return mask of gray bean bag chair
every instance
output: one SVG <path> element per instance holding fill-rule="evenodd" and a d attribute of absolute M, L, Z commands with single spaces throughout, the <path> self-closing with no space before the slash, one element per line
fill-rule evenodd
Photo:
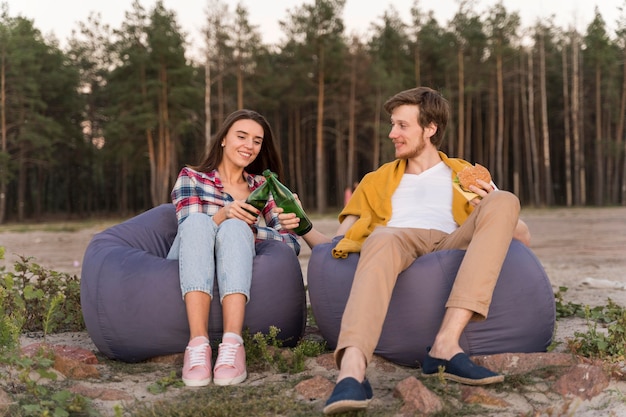
<path fill-rule="evenodd" d="M 491 354 L 509 352 L 544 352 L 551 343 L 556 318 L 554 294 L 548 278 L 542 266 L 531 250 L 518 241 L 512 241 L 494 292 L 488 318 L 480 322 L 471 322 L 466 328 L 461 340 L 461 347 L 470 355 Z M 417 367 L 425 357 L 426 349 L 434 340 L 445 311 L 445 304 L 464 254 L 463 250 L 447 250 L 428 254 L 419 258 L 408 268 L 399 275 L 375 354 L 401 365 Z M 337 343 L 342 314 L 346 304 L 359 258 L 359 254 L 351 254 L 345 259 L 334 259 L 330 253 L 339 238 L 335 238 L 333 243 L 318 245 L 313 249 L 308 266 L 307 279 L 311 308 L 320 331 L 330 347 L 334 349 Z"/>
<path fill-rule="evenodd" d="M 173 204 L 163 204 L 98 234 L 89 243 L 84 256 L 81 277 L 81 306 L 87 330 L 96 347 L 107 357 L 128 362 L 135 362 L 162 355 L 183 352 L 188 342 L 189 332 L 185 308 L 180 289 L 178 261 L 165 259 L 177 233 L 177 221 Z M 294 346 L 303 334 L 306 320 L 306 296 L 299 262 L 292 249 L 282 242 L 265 241 L 256 245 L 250 301 L 247 306 L 244 326 L 253 334 L 260 332 L 267 333 L 270 325 L 281 329 L 278 337 L 287 346 Z M 218 290 L 216 285 L 210 313 L 210 338 L 215 342 L 222 336 L 222 317 Z"/>

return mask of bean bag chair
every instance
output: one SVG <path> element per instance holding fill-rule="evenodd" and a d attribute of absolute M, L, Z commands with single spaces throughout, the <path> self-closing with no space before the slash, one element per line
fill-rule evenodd
<path fill-rule="evenodd" d="M 177 233 L 175 210 L 173 204 L 163 204 L 95 235 L 86 249 L 81 276 L 81 306 L 87 330 L 96 347 L 108 358 L 129 362 L 138 362 L 152 357 L 183 352 L 188 342 L 189 330 L 179 282 L 178 261 L 165 259 Z M 250 300 L 247 305 L 244 326 L 253 334 L 258 332 L 267 333 L 271 325 L 281 330 L 278 336 L 285 346 L 294 346 L 303 334 L 306 320 L 306 295 L 299 261 L 291 248 L 280 241 L 264 241 L 256 245 Z M 218 341 L 223 334 L 221 307 L 216 284 L 211 307 L 209 330 L 211 341 Z"/>
<path fill-rule="evenodd" d="M 495 289 L 487 320 L 477 322 L 470 322 L 461 337 L 461 346 L 468 355 L 478 355 L 511 352 L 543 352 L 551 344 L 556 317 L 554 296 L 550 282 L 542 266 L 531 250 L 515 239 L 511 244 Z M 413 264 L 399 275 L 375 353 L 399 365 L 417 367 L 425 357 L 426 349 L 434 340 L 445 311 L 445 303 L 451 290 L 453 282 L 465 252 L 461 250 L 445 250 L 431 253 L 416 259 Z M 310 303 L 314 317 L 321 333 L 330 348 L 336 348 L 343 313 L 350 291 L 359 256 L 353 252 L 345 259 L 334 259 L 330 252 L 340 238 L 335 238 L 333 243 L 318 245 L 313 249 L 308 266 L 307 279 Z"/>

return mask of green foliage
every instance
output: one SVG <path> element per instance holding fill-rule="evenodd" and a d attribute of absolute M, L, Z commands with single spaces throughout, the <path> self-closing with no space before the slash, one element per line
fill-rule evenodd
<path fill-rule="evenodd" d="M 47 271 L 35 264 L 30 264 L 28 259 L 23 258 L 15 266 L 16 274 L 5 271 L 4 267 L 0 268 L 0 364 L 8 368 L 8 373 L 0 373 L 0 378 L 7 379 L 8 385 L 15 388 L 17 403 L 9 409 L 9 415 L 17 417 L 33 417 L 48 416 L 53 417 L 88 416 L 95 415 L 88 399 L 66 390 L 56 390 L 52 384 L 42 384 L 42 380 L 55 381 L 58 375 L 51 370 L 54 363 L 52 355 L 44 348 L 32 356 L 22 355 L 19 338 L 29 322 L 33 330 L 43 330 L 45 334 L 50 333 L 60 323 L 66 323 L 59 316 L 59 311 L 63 309 L 62 302 L 74 298 L 78 295 L 78 287 L 65 284 L 68 277 L 51 271 Z M 0 246 L 0 260 L 4 255 L 4 248 Z M 80 309 L 76 309 L 72 317 L 80 314 Z M 35 283 L 31 283 L 28 278 L 34 278 Z M 35 315 L 28 309 L 36 309 Z M 48 279 L 53 282 L 43 283 Z"/>
<path fill-rule="evenodd" d="M 19 338 L 23 324 L 23 309 L 9 313 L 5 307 L 8 303 L 7 298 L 7 291 L 2 287 L 0 287 L 0 359 L 8 352 L 14 352 L 19 346 Z"/>
<path fill-rule="evenodd" d="M 26 331 L 42 331 L 46 334 L 56 331 L 80 331 L 85 329 L 80 304 L 80 283 L 78 277 L 64 273 L 48 270 L 32 262 L 32 258 L 20 257 L 20 261 L 16 262 L 14 268 L 15 272 L 3 272 L 0 276 L 0 289 L 4 295 L 3 309 L 6 315 L 15 318 L 23 318 L 22 328 Z"/>
<path fill-rule="evenodd" d="M 580 304 L 569 302 L 564 302 L 564 295 L 568 289 L 567 287 L 561 286 L 558 291 L 555 295 L 556 309 L 556 317 L 557 319 L 575 316 L 583 317 L 584 311 L 584 307 Z"/>
<path fill-rule="evenodd" d="M 156 395 L 160 394 L 164 392 L 170 387 L 180 388 L 184 386 L 184 383 L 181 378 L 177 375 L 175 371 L 171 371 L 167 376 L 160 379 L 156 382 L 148 386 L 147 390 L 152 394 Z"/>
<path fill-rule="evenodd" d="M 597 358 L 613 362 L 623 361 L 626 357 L 626 310 L 622 307 L 618 306 L 609 299 L 607 305 L 599 309 L 591 309 L 586 307 L 586 317 L 588 321 L 588 330 L 585 332 L 575 332 L 573 340 L 568 341 L 569 348 L 575 353 L 586 357 Z M 597 327 L 603 323 L 606 323 L 606 327 L 601 330 Z"/>
<path fill-rule="evenodd" d="M 302 357 L 315 357 L 321 355 L 327 351 L 326 341 L 319 342 L 311 340 L 306 339 L 302 339 L 294 349 L 295 350 L 301 352 Z"/>
<path fill-rule="evenodd" d="M 575 316 L 583 318 L 588 318 L 594 321 L 605 323 L 607 323 L 615 320 L 621 311 L 621 307 L 617 306 L 609 299 L 607 306 L 601 306 L 591 307 L 578 303 L 566 302 L 563 297 L 568 287 L 559 287 L 559 291 L 555 294 L 556 302 L 556 313 L 557 319 Z"/>
<path fill-rule="evenodd" d="M 88 400 L 80 395 L 72 393 L 66 390 L 55 390 L 54 386 L 41 381 L 55 381 L 58 375 L 50 370 L 54 362 L 43 349 L 32 357 L 22 356 L 18 349 L 4 350 L 0 356 L 0 363 L 8 368 L 9 372 L 1 376 L 7 380 L 9 386 L 14 388 L 16 403 L 10 408 L 10 415 L 18 417 L 89 415 L 94 415 Z"/>
<path fill-rule="evenodd" d="M 34 403 L 30 397 L 26 402 L 20 400 L 20 408 L 14 413 L 15 417 L 40 417 L 44 416 L 55 417 L 86 416 L 94 416 L 99 415 L 92 408 L 88 400 L 84 397 L 70 392 L 71 391 L 63 390 L 54 392 L 45 387 L 38 385 L 39 391 Z"/>
<path fill-rule="evenodd" d="M 317 356 L 326 350 L 326 344 L 304 339 L 300 340 L 294 348 L 290 349 L 282 348 L 282 341 L 277 337 L 281 330 L 273 326 L 269 330 L 268 334 L 264 334 L 259 332 L 251 336 L 248 332 L 244 332 L 244 341 L 246 348 L 246 353 L 247 365 L 251 368 L 255 368 L 261 370 L 272 370 L 284 373 L 297 373 L 302 372 L 305 368 L 305 361 L 306 357 Z"/>
<path fill-rule="evenodd" d="M 608 298 L 606 305 L 593 307 L 564 301 L 563 296 L 568 288 L 562 286 L 555 295 L 556 301 L 557 318 L 564 318 L 573 316 L 582 317 L 587 320 L 587 332 L 574 332 L 574 338 L 567 341 L 568 347 L 573 353 L 590 358 L 597 358 L 613 362 L 625 360 L 626 354 L 626 309 Z"/>

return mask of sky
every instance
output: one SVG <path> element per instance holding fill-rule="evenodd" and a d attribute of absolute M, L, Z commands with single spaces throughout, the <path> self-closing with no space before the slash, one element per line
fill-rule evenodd
<path fill-rule="evenodd" d="M 35 26 L 46 35 L 53 33 L 61 42 L 62 47 L 79 21 L 85 21 L 92 12 L 100 12 L 103 22 L 115 28 L 119 27 L 124 18 L 124 14 L 131 9 L 132 0 L 0 0 L 0 4 L 7 3 L 10 16 L 21 16 L 34 20 Z M 518 12 L 522 20 L 522 27 L 534 26 L 538 19 L 547 19 L 552 15 L 556 25 L 563 28 L 575 27 L 583 33 L 594 16 L 594 7 L 598 7 L 610 30 L 614 29 L 620 12 L 619 7 L 626 9 L 626 0 L 501 0 L 508 12 Z M 286 18 L 288 11 L 292 11 L 304 4 L 312 4 L 315 0 L 224 0 L 233 12 L 239 1 L 248 9 L 250 23 L 258 27 L 266 44 L 277 44 L 283 37 L 278 21 Z M 346 34 L 366 34 L 372 23 L 379 23 L 382 15 L 392 6 L 398 11 L 401 18 L 407 23 L 411 21 L 410 9 L 414 0 L 347 0 L 343 17 L 346 28 Z M 204 25 L 205 15 L 208 0 L 163 0 L 166 8 L 175 11 L 180 25 L 189 36 L 189 42 L 200 43 L 200 32 Z M 440 25 L 445 26 L 458 9 L 458 0 L 418 0 L 425 13 L 433 11 Z M 475 0 L 476 12 L 481 14 L 497 3 L 498 0 Z M 156 0 L 139 0 L 146 9 L 152 8 Z"/>

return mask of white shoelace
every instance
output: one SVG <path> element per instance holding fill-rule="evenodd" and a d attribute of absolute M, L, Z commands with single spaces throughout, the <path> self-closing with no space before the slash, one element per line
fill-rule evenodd
<path fill-rule="evenodd" d="M 241 346 L 239 343 L 234 344 L 230 343 L 221 343 L 219 346 L 218 356 L 215 367 L 226 366 L 234 367 L 235 359 L 238 348 Z"/>
<path fill-rule="evenodd" d="M 207 343 L 202 344 L 194 347 L 186 347 L 189 353 L 189 357 L 190 369 L 197 366 L 206 366 Z"/>

